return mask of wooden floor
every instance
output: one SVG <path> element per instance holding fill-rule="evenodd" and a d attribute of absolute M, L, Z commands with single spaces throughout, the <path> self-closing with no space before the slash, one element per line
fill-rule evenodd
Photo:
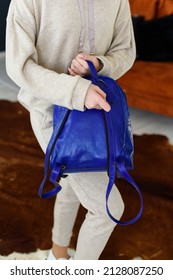
<path fill-rule="evenodd" d="M 168 117 L 157 114 L 155 114 L 148 112 L 132 108 L 130 108 L 131 118 L 133 133 L 137 135 L 140 135 L 145 133 L 150 134 L 157 134 L 166 135 L 169 139 L 169 140 L 173 145 L 173 118 Z M 2 99 L 9 100 L 13 102 L 17 100 L 18 87 L 10 80 L 6 73 L 5 68 L 5 55 L 4 53 L 0 53 L 0 99 Z"/>

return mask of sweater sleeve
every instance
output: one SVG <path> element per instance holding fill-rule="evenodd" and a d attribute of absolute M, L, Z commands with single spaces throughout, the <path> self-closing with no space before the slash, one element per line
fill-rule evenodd
<path fill-rule="evenodd" d="M 36 46 L 36 24 L 34 18 L 34 13 L 32 13 L 31 7 L 24 6 L 23 12 L 23 16 L 19 17 L 15 12 L 15 1 L 13 0 L 12 4 L 9 10 L 7 18 L 6 39 L 6 69 L 9 76 L 17 85 L 25 91 L 38 98 L 46 99 L 50 104 L 57 104 L 71 109 L 84 110 L 84 102 L 87 90 L 90 85 L 90 82 L 78 76 L 73 77 L 64 73 L 57 73 L 38 64 L 38 56 Z M 29 3 L 29 1 L 24 2 L 20 6 L 20 15 L 22 15 L 22 10 L 24 3 Z M 25 18 L 27 18 L 27 23 L 25 19 Z"/>
<path fill-rule="evenodd" d="M 129 70 L 132 66 L 136 57 L 136 49 L 134 35 L 132 22 L 130 8 L 128 0 L 120 0 L 120 6 L 115 23 L 114 28 L 114 36 L 110 47 L 105 56 L 97 56 L 103 64 L 103 69 L 98 73 L 101 75 L 106 75 L 115 79 L 119 78 Z"/>

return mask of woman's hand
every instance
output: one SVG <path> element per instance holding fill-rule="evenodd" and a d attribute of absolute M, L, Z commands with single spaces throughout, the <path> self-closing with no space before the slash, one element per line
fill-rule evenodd
<path fill-rule="evenodd" d="M 73 60 L 69 69 L 68 68 L 70 75 L 74 76 L 78 75 L 83 76 L 87 75 L 91 72 L 90 71 L 88 64 L 86 60 L 92 61 L 98 73 L 102 68 L 102 65 L 97 57 L 95 56 L 87 55 L 82 53 L 77 55 L 75 59 L 73 59 Z M 87 91 L 85 100 L 84 104 L 87 109 L 102 109 L 108 112 L 111 108 L 109 104 L 106 100 L 106 95 L 99 87 L 92 84 L 91 84 Z"/>
<path fill-rule="evenodd" d="M 89 72 L 89 67 L 86 61 L 87 60 L 92 61 L 98 73 L 102 69 L 102 65 L 97 57 L 92 55 L 88 55 L 81 53 L 74 58 L 70 66 L 69 71 L 70 75 L 74 76 L 78 75 L 83 76 L 89 75 L 90 71 Z"/>
<path fill-rule="evenodd" d="M 107 112 L 109 112 L 111 108 L 109 104 L 106 100 L 106 95 L 99 87 L 92 84 L 91 84 L 87 92 L 84 104 L 87 109 L 102 109 L 106 111 Z"/>

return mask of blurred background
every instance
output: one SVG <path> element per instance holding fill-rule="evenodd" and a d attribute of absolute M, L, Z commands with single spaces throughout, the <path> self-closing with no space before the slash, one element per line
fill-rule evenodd
<path fill-rule="evenodd" d="M 0 7 L 0 17 L 1 21 L 0 28 L 0 39 L 1 37 L 0 44 L 0 50 L 1 52 L 5 50 L 5 33 L 6 21 L 6 17 L 8 9 L 10 2 L 10 0 L 1 0 Z"/>

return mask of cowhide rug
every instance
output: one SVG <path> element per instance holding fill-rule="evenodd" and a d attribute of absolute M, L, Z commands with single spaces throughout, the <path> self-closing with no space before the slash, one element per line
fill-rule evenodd
<path fill-rule="evenodd" d="M 54 202 L 54 198 L 44 200 L 38 197 L 38 188 L 43 176 L 43 172 L 44 156 L 33 134 L 30 124 L 28 112 L 18 103 L 13 103 L 6 101 L 0 101 L 1 120 L 0 125 L 0 259 L 45 259 L 48 250 L 51 246 L 51 231 L 53 220 L 52 214 Z M 142 190 L 145 204 L 145 208 L 142 218 L 136 223 L 130 226 L 117 226 L 112 235 L 100 258 L 101 259 L 131 259 L 136 256 L 140 256 L 144 259 L 173 259 L 173 244 L 172 240 L 173 224 L 173 146 L 171 146 L 165 136 L 157 135 L 144 135 L 140 136 L 134 136 L 135 150 L 134 162 L 135 168 L 131 174 Z M 135 215 L 139 209 L 138 198 L 132 188 L 125 181 L 118 179 L 117 184 L 124 199 L 126 207 L 123 219 L 128 219 Z M 78 231 L 86 213 L 85 209 L 81 207 L 77 218 L 71 243 L 71 247 L 75 248 Z"/>

